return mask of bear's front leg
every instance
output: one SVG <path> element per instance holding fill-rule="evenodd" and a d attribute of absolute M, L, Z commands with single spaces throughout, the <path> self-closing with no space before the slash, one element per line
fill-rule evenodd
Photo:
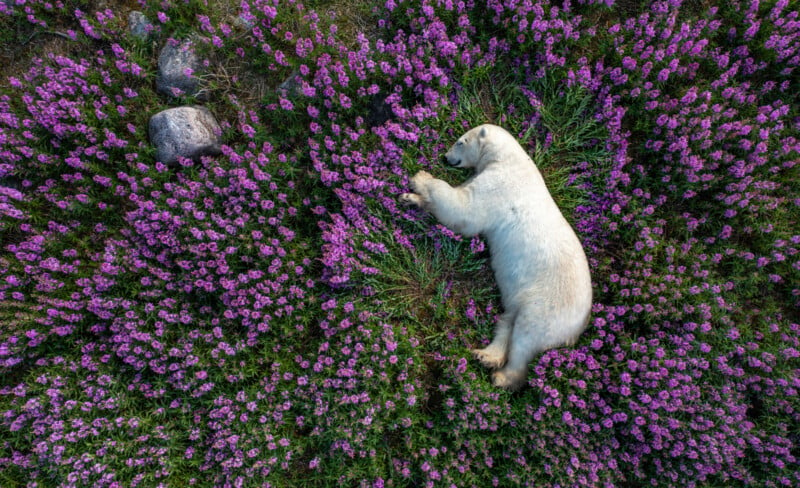
<path fill-rule="evenodd" d="M 481 232 L 485 227 L 485 210 L 473 206 L 469 191 L 463 187 L 454 188 L 444 181 L 434 178 L 428 173 L 420 170 L 411 180 L 411 186 L 415 193 L 406 193 L 400 196 L 401 201 L 415 204 L 432 213 L 441 223 L 455 232 L 467 236 L 472 236 Z"/>

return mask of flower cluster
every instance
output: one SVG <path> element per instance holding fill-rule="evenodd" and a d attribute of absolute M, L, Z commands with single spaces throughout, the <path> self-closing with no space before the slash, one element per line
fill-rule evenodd
<path fill-rule="evenodd" d="M 0 85 L 0 274 L 0 469 L 12 483 L 31 486 L 305 486 L 309 480 L 347 486 L 539 486 L 544 478 L 556 486 L 799 484 L 800 406 L 800 237 L 798 233 L 800 129 L 794 90 L 800 54 L 800 14 L 785 1 L 738 1 L 723 9 L 659 0 L 639 9 L 607 2 L 396 0 L 344 15 L 332 5 L 318 12 L 295 0 L 244 0 L 233 16 L 197 1 L 140 2 L 159 44 L 193 30 L 211 74 L 215 63 L 237 64 L 223 84 L 209 74 L 206 103 L 220 118 L 225 143 L 219 155 L 168 167 L 157 161 L 146 135 L 147 116 L 181 100 L 160 98 L 154 85 L 158 54 L 126 34 L 121 10 L 80 11 L 68 2 L 0 2 L 1 27 L 45 37 L 60 28 L 75 52 L 43 55 Z M 532 363 L 528 386 L 516 394 L 496 390 L 467 352 L 490 335 L 498 306 L 480 238 L 466 242 L 419 211 L 398 205 L 396 198 L 419 168 L 452 177 L 433 163 L 460 132 L 483 118 L 508 126 L 529 146 L 552 191 L 583 239 L 597 288 L 590 327 L 576 346 L 549 351 Z M 265 84 L 270 88 L 256 101 L 251 94 Z"/>

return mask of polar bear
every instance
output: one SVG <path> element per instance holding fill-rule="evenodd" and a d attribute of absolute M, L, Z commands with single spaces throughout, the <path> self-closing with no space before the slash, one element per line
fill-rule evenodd
<path fill-rule="evenodd" d="M 491 255 L 491 263 L 501 295 L 504 310 L 496 325 L 493 341 L 486 348 L 471 351 L 483 365 L 493 369 L 493 383 L 499 387 L 514 389 L 526 381 L 528 363 L 538 354 L 550 348 L 573 344 L 588 324 L 592 303 L 592 287 L 588 263 L 579 239 L 554 202 L 537 167 L 513 136 L 500 127 L 486 124 L 477 127 L 462 135 L 444 157 L 444 162 L 453 167 L 474 169 L 474 175 L 463 184 L 455 188 L 423 171 L 413 176 L 410 185 L 413 192 L 400 195 L 402 202 L 416 205 L 430 212 L 443 224 L 452 230 L 466 236 L 481 234 L 487 239 Z"/>

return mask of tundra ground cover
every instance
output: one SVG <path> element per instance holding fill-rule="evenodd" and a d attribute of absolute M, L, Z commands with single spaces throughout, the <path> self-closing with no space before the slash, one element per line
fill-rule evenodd
<path fill-rule="evenodd" d="M 16 1 L 0 3 L 3 43 L 42 43 L 41 52 L 20 73 L 11 73 L 0 89 L 0 344 L 1 480 L 3 486 L 513 486 L 674 486 L 796 486 L 800 438 L 800 318 L 798 80 L 800 29 L 797 9 L 786 2 L 735 1 L 720 9 L 702 2 L 390 1 L 382 5 L 253 1 L 221 6 L 198 1 L 141 2 L 139 7 L 156 25 L 151 40 L 138 40 L 127 34 L 127 4 L 97 12 L 91 2 Z M 547 352 L 531 366 L 528 387 L 514 394 L 495 389 L 468 351 L 488 338 L 499 307 L 482 240 L 456 237 L 423 214 L 395 203 L 412 173 L 423 168 L 456 183 L 467 176 L 435 163 L 464 129 L 487 120 L 502 125 L 524 140 L 561 206 L 584 240 L 596 284 L 593 322 L 576 346 Z M 147 118 L 157 111 L 195 99 L 168 100 L 155 93 L 158 47 L 193 32 L 206 62 L 207 105 L 224 126 L 223 155 L 169 169 L 157 161 L 147 138 Z M 48 38 L 58 38 L 64 48 L 47 53 Z M 290 76 L 297 80 L 289 90 L 275 89 Z"/>

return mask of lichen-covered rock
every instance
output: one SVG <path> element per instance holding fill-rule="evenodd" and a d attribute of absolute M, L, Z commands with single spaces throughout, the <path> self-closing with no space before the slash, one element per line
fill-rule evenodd
<path fill-rule="evenodd" d="M 131 11 L 128 16 L 128 24 L 131 35 L 138 38 L 143 39 L 147 38 L 153 30 L 154 28 L 153 24 L 149 21 L 143 13 L 139 11 Z"/>
<path fill-rule="evenodd" d="M 158 62 L 158 72 L 156 80 L 157 91 L 168 96 L 188 95 L 192 96 L 200 94 L 201 88 L 200 77 L 203 67 L 201 61 L 195 52 L 192 40 L 186 40 L 180 43 L 169 41 L 161 51 Z M 202 95 L 197 98 L 203 99 Z"/>
<path fill-rule="evenodd" d="M 220 153 L 221 136 L 221 128 L 216 120 L 209 110 L 204 107 L 194 106 L 185 106 L 165 110 L 151 117 L 149 124 L 149 134 L 151 142 L 157 149 L 157 160 L 168 165 L 176 165 L 180 156 L 196 160 L 205 155 L 216 155 Z"/>

